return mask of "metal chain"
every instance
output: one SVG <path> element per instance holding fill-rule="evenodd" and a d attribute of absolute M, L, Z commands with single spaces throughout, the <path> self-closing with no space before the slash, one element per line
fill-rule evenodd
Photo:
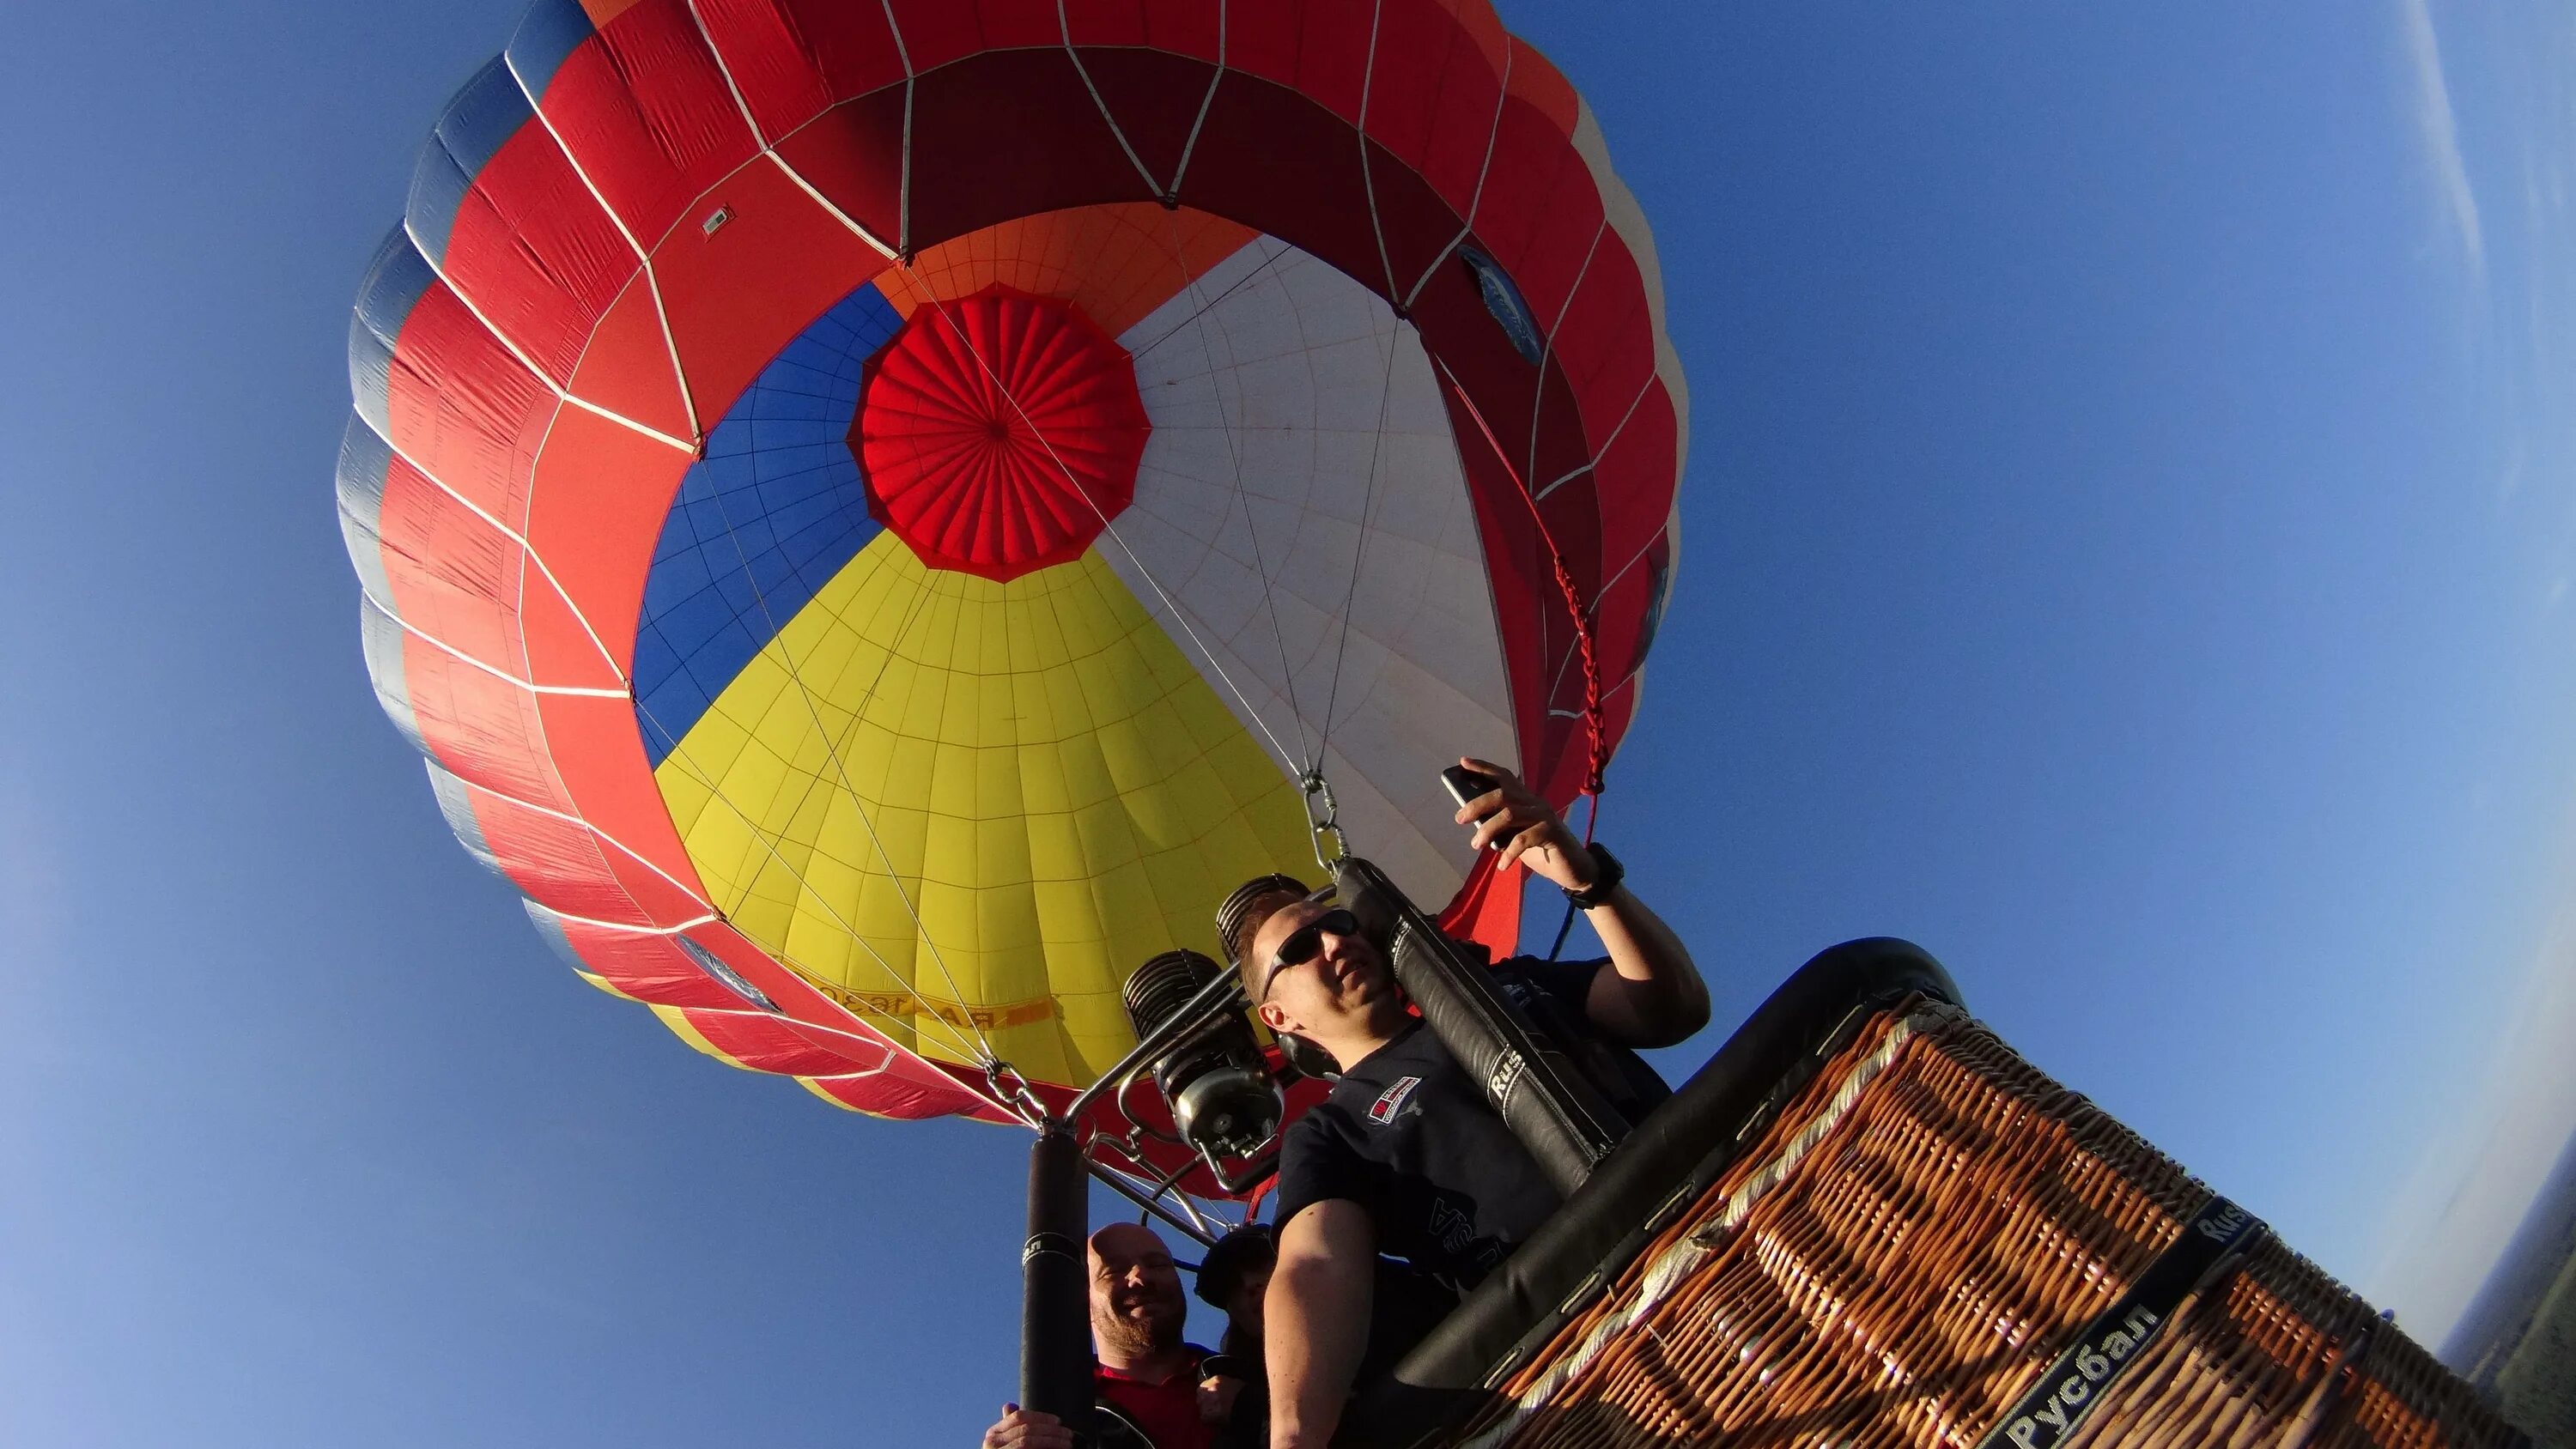
<path fill-rule="evenodd" d="M 1050 1115 L 1049 1109 L 1024 1076 L 1008 1063 L 997 1058 L 985 1067 L 987 1086 L 998 1103 L 1017 1110 L 1026 1124 L 1032 1127 L 1040 1126 Z"/>
<path fill-rule="evenodd" d="M 1350 850 L 1346 835 L 1338 824 L 1338 806 L 1332 791 L 1319 766 L 1308 770 L 1299 781 L 1305 796 L 1305 808 L 1309 821 L 1318 866 L 1329 873 L 1339 859 L 1349 856 Z M 1333 844 L 1333 854 L 1327 857 L 1322 841 L 1329 835 Z M 1316 812 L 1319 799 L 1322 812 L 1319 818 Z"/>

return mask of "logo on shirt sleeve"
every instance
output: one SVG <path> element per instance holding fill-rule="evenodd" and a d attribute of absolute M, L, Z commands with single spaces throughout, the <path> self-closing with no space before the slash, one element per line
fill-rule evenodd
<path fill-rule="evenodd" d="M 1384 1125 L 1394 1120 L 1406 1099 L 1423 1079 L 1416 1076 L 1403 1076 L 1379 1096 L 1368 1110 L 1368 1117 L 1373 1124 Z"/>

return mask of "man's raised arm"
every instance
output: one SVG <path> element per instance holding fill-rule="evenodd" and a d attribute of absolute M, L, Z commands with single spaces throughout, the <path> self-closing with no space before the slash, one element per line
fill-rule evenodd
<path fill-rule="evenodd" d="M 1604 944 L 1612 968 L 1596 974 L 1585 1003 L 1585 1013 L 1603 1036 L 1633 1048 L 1675 1045 L 1705 1026 L 1711 1013 L 1707 987 L 1679 936 L 1622 885 L 1615 885 L 1586 910 L 1586 918 Z M 1500 865 L 1517 861 L 1564 890 L 1587 891 L 1599 884 L 1594 856 L 1548 804 L 1506 768 L 1467 757 L 1461 765 L 1499 781 L 1497 789 L 1467 803 L 1455 815 L 1459 824 L 1476 826 L 1472 841 L 1479 850 L 1500 841 Z"/>
<path fill-rule="evenodd" d="M 1337 1425 L 1368 1340 L 1376 1258 L 1375 1230 L 1364 1208 L 1348 1199 L 1326 1199 L 1301 1209 L 1279 1231 L 1278 1256 L 1265 1300 L 1265 1347 L 1271 1395 L 1270 1449 L 1324 1449 Z"/>

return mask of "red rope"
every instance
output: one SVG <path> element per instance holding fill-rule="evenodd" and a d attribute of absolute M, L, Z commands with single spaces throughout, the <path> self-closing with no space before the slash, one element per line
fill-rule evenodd
<path fill-rule="evenodd" d="M 1439 364 L 1450 389 L 1481 431 L 1496 459 L 1514 484 L 1514 492 L 1524 501 L 1551 564 L 1555 580 L 1573 624 L 1583 677 L 1583 718 L 1588 738 L 1586 771 L 1580 794 L 1590 798 L 1585 838 L 1588 845 L 1597 816 L 1609 751 L 1603 715 L 1601 679 L 1592 624 L 1566 560 L 1524 479 L 1513 466 L 1487 422 L 1444 363 Z"/>
<path fill-rule="evenodd" d="M 1583 712 L 1588 734 L 1587 768 L 1582 793 L 1597 797 L 1603 788 L 1608 752 L 1603 724 L 1600 676 L 1593 632 L 1581 602 L 1579 592 L 1561 554 L 1542 526 L 1542 538 L 1546 540 L 1559 588 L 1576 623 L 1577 642 L 1584 683 Z"/>

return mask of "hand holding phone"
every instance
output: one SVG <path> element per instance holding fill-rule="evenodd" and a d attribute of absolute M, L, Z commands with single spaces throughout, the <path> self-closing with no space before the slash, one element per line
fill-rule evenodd
<path fill-rule="evenodd" d="M 1440 772 L 1442 785 L 1459 806 L 1455 822 L 1470 827 L 1474 838 L 1496 853 L 1500 869 L 1517 864 L 1568 891 L 1589 891 L 1598 876 L 1596 863 L 1585 842 L 1572 833 L 1554 808 L 1503 766 L 1468 755 Z"/>
<path fill-rule="evenodd" d="M 1476 800 L 1500 788 L 1500 780 L 1454 764 L 1439 772 L 1444 787 L 1462 809 Z M 1488 844 L 1490 849 L 1500 851 L 1504 846 L 1504 840 L 1499 837 Z"/>

